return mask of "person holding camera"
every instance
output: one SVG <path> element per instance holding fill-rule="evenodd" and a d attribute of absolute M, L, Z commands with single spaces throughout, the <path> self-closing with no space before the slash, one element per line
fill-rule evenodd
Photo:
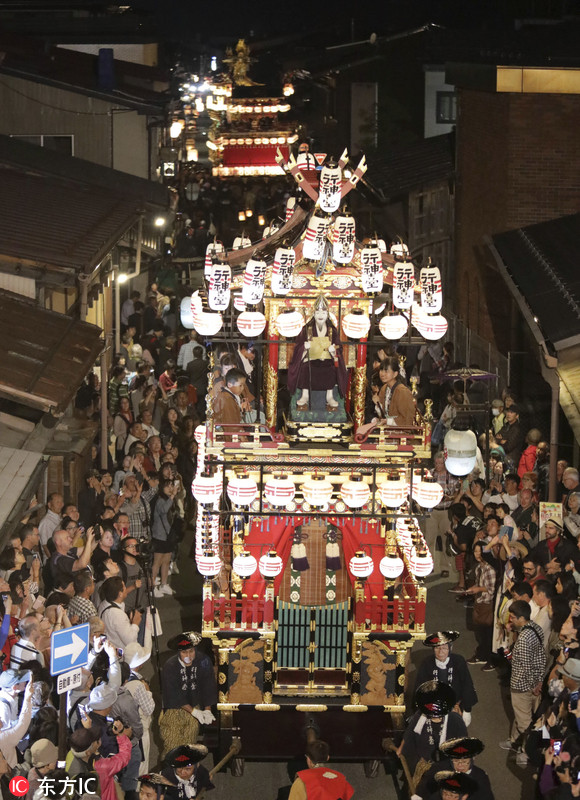
<path fill-rule="evenodd" d="M 123 580 L 119 575 L 105 580 L 101 588 L 101 594 L 103 600 L 98 609 L 99 615 L 104 623 L 107 636 L 117 647 L 124 648 L 130 643 L 137 641 L 142 615 L 138 609 L 133 610 L 130 616 L 125 612 L 124 602 L 126 594 L 126 588 Z"/>
<path fill-rule="evenodd" d="M 122 560 L 120 564 L 121 574 L 124 580 L 126 586 L 127 592 L 125 600 L 125 611 L 129 613 L 136 609 L 144 607 L 147 605 L 146 593 L 144 583 L 145 579 L 142 566 L 139 562 L 139 557 L 143 555 L 140 551 L 139 542 L 133 537 L 130 536 L 123 540 L 121 544 Z"/>
<path fill-rule="evenodd" d="M 131 742 L 132 732 L 131 728 L 126 726 L 122 720 L 117 719 L 110 725 L 110 731 L 115 740 L 112 744 L 102 740 L 99 749 L 99 756 L 94 762 L 94 767 L 99 779 L 101 794 L 101 800 L 117 800 L 116 775 L 127 766 L 131 758 L 132 748 Z"/>
<path fill-rule="evenodd" d="M 154 589 L 154 596 L 158 598 L 175 593 L 168 583 L 168 579 L 172 553 L 176 542 L 174 532 L 172 528 L 173 520 L 176 512 L 175 505 L 175 499 L 180 486 L 178 481 L 166 479 L 160 482 L 159 492 L 151 504 L 151 523 L 152 541 L 154 554 L 152 569 L 152 580 L 154 587 L 156 579 L 160 573 L 160 585 Z"/>

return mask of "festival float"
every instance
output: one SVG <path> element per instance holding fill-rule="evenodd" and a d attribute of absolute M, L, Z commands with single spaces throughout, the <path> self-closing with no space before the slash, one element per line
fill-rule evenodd
<path fill-rule="evenodd" d="M 198 504 L 195 547 L 197 568 L 204 578 L 202 635 L 215 647 L 219 695 L 216 739 L 208 742 L 219 759 L 235 744 L 239 748 L 238 771 L 243 759 L 288 759 L 296 754 L 308 728 L 329 743 L 334 760 L 364 761 L 369 774 L 386 758 L 386 743 L 404 724 L 406 667 L 411 646 L 425 635 L 426 588 L 423 582 L 434 566 L 418 521 L 441 500 L 442 490 L 428 473 L 431 425 L 430 400 L 421 415 L 415 404 L 409 423 L 401 427 L 393 417 L 364 424 L 369 353 L 403 339 L 412 345 L 444 336 L 447 324 L 441 313 L 440 271 L 432 264 L 416 269 L 403 242 L 388 248 L 379 238 L 357 240 L 355 220 L 348 210 L 348 195 L 366 171 L 365 159 L 350 167 L 347 153 L 319 164 L 302 148 L 297 157 L 277 153 L 278 164 L 300 190 L 281 227 L 254 245 L 241 242 L 231 252 L 209 245 L 205 268 L 205 289 L 182 302 L 182 321 L 206 339 L 212 369 L 220 353 L 250 339 L 255 349 L 254 382 L 264 401 L 253 422 L 231 425 L 215 421 L 210 384 L 207 422 L 195 432 L 199 446 L 198 471 L 192 489 Z M 413 398 L 417 395 L 416 379 L 411 379 Z"/>

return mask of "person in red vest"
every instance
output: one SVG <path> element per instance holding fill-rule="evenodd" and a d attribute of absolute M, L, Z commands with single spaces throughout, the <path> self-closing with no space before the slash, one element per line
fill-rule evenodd
<path fill-rule="evenodd" d="M 354 792 L 353 787 L 348 782 L 343 774 L 324 766 L 329 759 L 329 745 L 325 742 L 318 739 L 308 744 L 306 751 L 307 770 L 299 771 L 291 788 L 289 800 L 350 800 Z"/>

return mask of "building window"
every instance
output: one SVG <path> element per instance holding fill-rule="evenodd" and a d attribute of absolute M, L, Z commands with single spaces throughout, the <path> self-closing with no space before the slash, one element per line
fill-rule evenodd
<path fill-rule="evenodd" d="M 444 91 L 438 91 L 436 97 L 436 122 L 439 124 L 455 124 L 456 120 L 456 95 L 454 92 Z"/>
<path fill-rule="evenodd" d="M 74 137 L 71 135 L 13 135 L 14 138 L 66 155 L 74 156 Z"/>

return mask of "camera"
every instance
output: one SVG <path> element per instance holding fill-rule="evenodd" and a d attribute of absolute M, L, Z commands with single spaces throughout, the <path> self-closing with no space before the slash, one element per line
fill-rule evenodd
<path fill-rule="evenodd" d="M 554 755 L 559 755 L 561 751 L 562 745 L 562 740 L 551 739 L 550 742 L 551 747 Z"/>
<path fill-rule="evenodd" d="M 569 700 L 569 707 L 571 711 L 573 711 L 577 709 L 578 705 L 578 700 L 580 692 L 579 691 L 575 691 L 570 693 Z"/>
<path fill-rule="evenodd" d="M 103 530 L 101 526 L 99 524 L 95 524 L 94 529 L 94 538 L 96 542 L 99 542 L 102 537 Z"/>

